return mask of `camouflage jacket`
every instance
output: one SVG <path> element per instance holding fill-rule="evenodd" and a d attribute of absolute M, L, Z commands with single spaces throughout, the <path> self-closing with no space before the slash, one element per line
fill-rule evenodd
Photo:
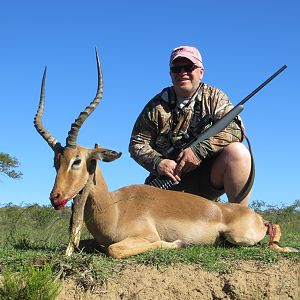
<path fill-rule="evenodd" d="M 202 83 L 195 96 L 186 104 L 181 108 L 171 103 L 176 103 L 176 95 L 173 87 L 167 88 L 158 94 L 148 102 L 139 116 L 134 126 L 131 137 L 129 147 L 129 151 L 132 158 L 151 173 L 157 175 L 156 167 L 162 159 L 166 158 L 166 152 L 176 140 L 182 138 L 189 128 L 193 128 L 205 115 L 211 114 L 215 120 L 219 119 L 233 107 L 225 93 L 218 89 L 209 85 Z M 244 128 L 241 119 L 230 122 L 229 126 L 215 136 L 198 144 L 191 148 L 200 161 L 217 153 L 223 148 L 232 142 L 242 142 L 244 135 Z"/>

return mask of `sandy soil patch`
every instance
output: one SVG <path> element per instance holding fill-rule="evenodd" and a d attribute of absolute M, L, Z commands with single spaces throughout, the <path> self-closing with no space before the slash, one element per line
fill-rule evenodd
<path fill-rule="evenodd" d="M 255 261 L 248 261 L 234 262 L 230 270 L 223 273 L 215 272 L 208 272 L 195 265 L 178 265 L 157 269 L 152 267 L 140 265 L 130 265 L 120 272 L 109 279 L 107 283 L 100 286 L 96 286 L 92 291 L 85 292 L 75 281 L 68 279 L 64 282 L 62 291 L 57 299 L 61 300 L 74 299 L 106 299 L 110 300 L 121 299 L 166 300 L 199 299 L 204 300 L 239 299 L 267 299 L 271 300 L 300 299 L 300 262 L 295 263 L 290 260 L 283 260 L 275 264 L 267 264 Z"/>

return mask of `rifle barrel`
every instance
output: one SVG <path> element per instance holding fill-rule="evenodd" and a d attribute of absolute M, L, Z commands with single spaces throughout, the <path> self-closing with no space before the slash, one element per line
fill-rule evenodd
<path fill-rule="evenodd" d="M 287 65 L 284 65 L 276 72 L 266 80 L 258 87 L 252 92 L 247 96 L 239 103 L 236 105 L 242 105 L 252 97 L 266 85 L 276 77 L 284 70 L 287 68 Z"/>

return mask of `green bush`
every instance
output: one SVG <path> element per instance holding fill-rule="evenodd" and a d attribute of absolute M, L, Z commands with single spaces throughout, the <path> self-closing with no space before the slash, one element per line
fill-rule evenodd
<path fill-rule="evenodd" d="M 55 280 L 55 276 L 50 265 L 46 265 L 42 267 L 36 267 L 32 266 L 23 270 L 19 272 L 5 272 L 3 275 L 3 286 L 0 292 L 0 299 L 11 300 L 15 299 L 22 300 L 54 300 L 60 292 L 61 284 L 59 280 Z"/>

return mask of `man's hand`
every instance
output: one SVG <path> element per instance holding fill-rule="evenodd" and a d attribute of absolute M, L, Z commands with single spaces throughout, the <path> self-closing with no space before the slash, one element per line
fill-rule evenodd
<path fill-rule="evenodd" d="M 179 177 L 182 173 L 187 173 L 192 171 L 197 168 L 200 164 L 201 162 L 196 156 L 192 150 L 191 148 L 187 148 L 182 151 L 181 151 L 176 160 L 177 161 L 177 165 L 175 171 L 175 175 L 176 173 Z"/>
<path fill-rule="evenodd" d="M 157 173 L 158 171 L 159 175 L 163 175 L 169 177 L 173 182 L 177 182 L 181 180 L 180 176 L 175 172 L 177 165 L 177 163 L 173 160 L 168 159 L 164 159 L 158 164 L 157 169 Z"/>

